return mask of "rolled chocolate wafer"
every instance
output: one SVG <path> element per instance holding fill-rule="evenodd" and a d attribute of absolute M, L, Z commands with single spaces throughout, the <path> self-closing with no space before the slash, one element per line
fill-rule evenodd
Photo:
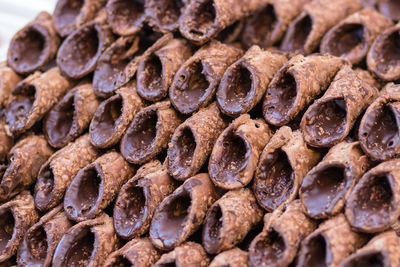
<path fill-rule="evenodd" d="M 207 209 L 210 207 L 217 197 L 214 187 L 207 174 L 203 173 L 192 177 L 187 180 L 170 195 L 164 199 L 158 207 L 153 217 L 150 229 L 150 238 L 153 244 L 158 248 L 164 250 L 170 250 L 182 244 L 189 236 L 195 232 L 202 223 L 205 217 Z"/>
<path fill-rule="evenodd" d="M 79 223 L 70 228 L 67 233 L 63 236 L 58 244 L 53 257 L 52 266 L 56 267 L 67 266 L 85 266 L 89 267 L 102 266 L 109 254 L 117 248 L 117 240 L 112 223 L 112 219 L 107 215 L 103 213 L 101 216 L 91 220 L 87 220 Z"/>
<path fill-rule="evenodd" d="M 90 164 L 85 167 L 78 172 L 65 192 L 64 203 L 64 209 L 69 219 L 80 222 L 85 220 L 92 219 L 102 212 L 102 210 L 106 207 L 113 201 L 124 182 L 126 182 L 132 175 L 134 171 L 118 152 L 112 151 L 103 155 Z"/>
<path fill-rule="evenodd" d="M 314 1 L 311 1 L 303 7 L 303 11 L 295 18 L 289 26 L 281 45 L 281 50 L 306 55 L 310 54 L 316 50 L 322 38 L 327 31 L 351 14 L 361 9 L 362 7 L 360 0 L 318 0 Z"/>
<path fill-rule="evenodd" d="M 300 127 L 305 140 L 310 145 L 316 147 L 330 147 L 344 140 L 352 128 L 358 116 L 371 104 L 378 94 L 378 90 L 368 82 L 360 79 L 354 70 L 349 66 L 344 66 L 337 74 L 329 87 L 323 96 L 312 104 L 307 110 L 302 118 Z"/>
<path fill-rule="evenodd" d="M 212 267 L 223 267 L 228 265 L 230 267 L 248 267 L 248 252 L 244 251 L 239 248 L 235 248 L 222 252 L 215 256 L 215 257 L 212 261 L 209 266 Z"/>
<path fill-rule="evenodd" d="M 94 115 L 90 124 L 89 131 L 91 139 L 93 145 L 99 148 L 106 148 L 116 144 L 124 133 L 129 124 L 140 109 L 144 107 L 144 104 L 142 100 L 138 95 L 136 91 L 136 82 L 132 80 L 129 84 L 117 90 L 116 94 L 105 100 L 100 104 Z"/>
<path fill-rule="evenodd" d="M 226 189 L 234 189 L 241 188 L 249 184 L 256 170 L 258 160 L 262 150 L 270 139 L 272 133 L 269 127 L 262 119 L 252 120 L 248 114 L 243 114 L 232 122 L 221 134 L 218 138 L 214 146 L 209 160 L 209 164 L 208 168 L 210 177 L 216 186 Z"/>
<path fill-rule="evenodd" d="M 18 266 L 42 266 L 47 267 L 51 266 L 52 259 L 57 245 L 61 238 L 68 230 L 73 225 L 67 218 L 63 210 L 62 205 L 59 205 L 48 213 L 41 217 L 39 221 L 31 227 L 29 229 L 25 235 L 18 251 Z"/>
<path fill-rule="evenodd" d="M 179 25 L 179 19 L 184 11 L 185 7 L 191 0 L 146 0 L 145 3 L 145 11 L 149 24 L 158 31 L 167 32 L 172 32 L 178 29 Z"/>
<path fill-rule="evenodd" d="M 394 0 L 375 0 L 376 3 L 377 1 L 378 10 L 379 8 L 380 13 L 384 14 L 385 16 L 397 21 L 400 20 L 400 4 L 398 1 Z"/>
<path fill-rule="evenodd" d="M 90 83 L 83 83 L 82 85 L 78 86 L 71 90 L 55 105 L 52 108 L 46 116 L 44 120 L 43 132 L 44 132 L 46 138 L 51 146 L 58 148 L 62 147 L 72 141 L 86 130 L 99 104 L 99 102 L 94 94 L 93 87 Z"/>
<path fill-rule="evenodd" d="M 365 236 L 359 234 L 351 230 L 351 227 L 342 213 L 320 224 L 317 230 L 312 233 L 304 240 L 302 242 L 301 248 L 297 260 L 297 267 L 318 266 L 322 266 L 331 267 L 336 266 L 349 255 L 364 244 L 366 240 Z"/>
<path fill-rule="evenodd" d="M 36 135 L 30 134 L 25 137 L 20 139 L 11 149 L 8 156 L 8 164 L 0 183 L 0 201 L 6 201 L 20 193 L 22 191 L 26 189 L 35 182 L 40 169 L 41 165 L 46 162 L 53 152 L 51 148 L 47 143 L 45 138 L 41 135 Z"/>
<path fill-rule="evenodd" d="M 25 234 L 31 226 L 39 220 L 39 216 L 35 209 L 33 199 L 28 191 L 24 191 L 13 199 L 0 206 L 0 264 L 11 258 L 16 253 L 18 248 L 20 245 Z"/>
<path fill-rule="evenodd" d="M 54 28 L 52 21 L 52 16 L 46 12 L 41 12 L 35 19 L 15 34 L 10 43 L 8 51 L 7 60 L 9 66 L 18 73 L 25 75 L 41 69 L 55 57 L 60 44 L 60 40 Z"/>
<path fill-rule="evenodd" d="M 274 74 L 285 64 L 287 60 L 286 56 L 280 53 L 276 53 L 262 50 L 259 46 L 253 46 L 247 51 L 243 57 L 231 65 L 225 72 L 222 78 L 216 94 L 217 101 L 220 108 L 223 113 L 230 116 L 235 117 L 248 112 L 261 100 Z"/>
<path fill-rule="evenodd" d="M 6 107 L 8 103 L 12 90 L 22 79 L 18 74 L 14 72 L 11 68 L 7 67 L 5 62 L 1 62 L 0 65 L 0 108 Z"/>
<path fill-rule="evenodd" d="M 145 13 L 145 1 L 137 0 L 109 0 L 106 5 L 107 17 L 107 22 L 111 27 L 114 33 L 118 35 L 125 36 L 137 33 L 141 28 L 146 16 Z"/>
<path fill-rule="evenodd" d="M 369 83 L 374 86 L 379 90 L 385 85 L 383 81 L 381 80 L 379 80 L 372 76 L 370 72 L 367 70 L 366 70 L 359 68 L 355 68 L 354 70 L 359 78 Z"/>
<path fill-rule="evenodd" d="M 274 125 L 281 126 L 288 123 L 293 119 L 320 94 L 328 87 L 336 74 L 345 63 L 345 61 L 337 57 L 326 55 L 321 55 L 317 54 L 306 57 L 302 55 L 297 55 L 290 59 L 274 76 L 267 88 L 263 104 L 263 115 L 267 122 Z"/>
<path fill-rule="evenodd" d="M 177 247 L 172 251 L 168 253 L 162 255 L 160 259 L 152 266 L 156 267 L 173 266 L 182 267 L 186 266 L 199 267 L 205 267 L 209 265 L 210 260 L 208 256 L 201 245 L 193 242 L 187 242 L 182 245 Z"/>
<path fill-rule="evenodd" d="M 287 266 L 292 262 L 295 257 L 301 241 L 316 228 L 316 223 L 307 217 L 302 211 L 301 204 L 299 200 L 294 200 L 286 207 L 285 211 L 278 209 L 271 213 L 267 213 L 264 217 L 264 227 L 262 231 L 251 243 L 249 250 L 249 266 L 266 266 L 270 267 L 275 266 Z"/>
<path fill-rule="evenodd" d="M 254 181 L 253 186 L 253 191 L 258 202 L 264 209 L 271 211 L 294 200 L 297 196 L 303 178 L 306 174 L 320 159 L 320 153 L 312 149 L 308 148 L 301 135 L 300 131 L 293 131 L 287 126 L 283 126 L 273 135 L 269 142 L 265 147 L 259 159 Z"/>
<path fill-rule="evenodd" d="M 167 150 L 168 160 L 167 167 L 170 174 L 177 180 L 185 180 L 194 175 L 199 171 L 201 167 L 206 161 L 213 147 L 216 140 L 227 124 L 219 110 L 216 103 L 212 103 L 208 107 L 201 109 L 191 117 L 184 122 L 176 129 L 168 146 L 168 152 Z"/>
<path fill-rule="evenodd" d="M 224 44 L 214 40 L 200 48 L 197 52 L 182 65 L 176 74 L 169 90 L 169 96 L 172 103 L 178 111 L 184 114 L 189 114 L 198 110 L 199 108 L 207 106 L 213 99 L 221 78 L 228 67 L 242 56 L 242 50 L 229 45 Z"/>
<path fill-rule="evenodd" d="M 346 201 L 345 213 L 348 220 L 354 229 L 361 232 L 372 233 L 380 232 L 388 228 L 397 221 L 400 215 L 400 170 L 399 172 L 400 163 L 400 159 L 396 159 L 384 162 L 373 168 L 363 175 L 359 181 L 355 186 Z"/>
<path fill-rule="evenodd" d="M 50 110 L 53 105 L 57 103 L 72 85 L 72 83 L 62 76 L 58 68 L 53 68 L 44 73 L 37 72 L 29 76 L 18 84 L 11 92 L 10 101 L 7 106 L 5 113 L 6 131 L 13 135 L 18 135 L 32 127 L 37 122 L 41 120 L 46 113 Z"/>

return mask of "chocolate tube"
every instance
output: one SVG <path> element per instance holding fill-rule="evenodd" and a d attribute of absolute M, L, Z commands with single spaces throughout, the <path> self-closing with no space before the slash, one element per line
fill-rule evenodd
<path fill-rule="evenodd" d="M 201 245 L 193 242 L 187 242 L 182 245 L 176 248 L 172 251 L 168 253 L 162 255 L 160 259 L 155 263 L 154 267 L 174 266 L 181 267 L 187 266 L 198 267 L 205 267 L 209 265 L 210 260 L 208 256 Z"/>
<path fill-rule="evenodd" d="M 222 267 L 226 266 L 233 267 L 248 267 L 248 252 L 242 250 L 238 248 L 234 248 L 229 250 L 219 253 L 221 254 L 216 255 L 215 257 L 210 264 L 209 267 Z"/>
<path fill-rule="evenodd" d="M 352 128 L 358 116 L 371 104 L 378 94 L 378 90 L 371 84 L 359 78 L 355 71 L 349 66 L 344 66 L 337 74 L 329 87 L 323 96 L 312 104 L 307 110 L 302 118 L 300 127 L 305 140 L 309 145 L 317 147 L 330 147 L 344 140 Z"/>
<path fill-rule="evenodd" d="M 187 180 L 170 195 L 164 199 L 158 207 L 153 217 L 150 229 L 150 238 L 153 244 L 158 248 L 164 250 L 170 250 L 182 244 L 189 236 L 195 232 L 202 223 L 205 217 L 207 210 L 216 199 L 217 197 L 214 187 L 207 174 L 203 173 L 192 177 Z"/>
<path fill-rule="evenodd" d="M 7 106 L 5 113 L 6 131 L 15 136 L 20 134 L 33 126 L 36 122 L 40 121 L 43 117 L 51 108 L 56 103 L 57 103 L 72 85 L 72 83 L 62 76 L 58 68 L 53 68 L 44 73 L 37 72 L 29 76 L 18 84 L 11 92 L 10 101 Z"/>
<path fill-rule="evenodd" d="M 172 39 L 162 47 L 155 51 L 141 58 L 137 68 L 137 91 L 140 96 L 146 100 L 151 101 L 158 101 L 166 97 L 174 76 L 179 67 L 192 55 L 192 50 L 188 42 L 183 39 Z"/>
<path fill-rule="evenodd" d="M 345 63 L 345 61 L 337 57 L 326 55 L 316 55 L 305 57 L 301 55 L 297 55 L 290 59 L 274 76 L 266 91 L 263 104 L 263 115 L 267 122 L 274 125 L 281 126 L 288 123 L 292 120 L 319 95 L 328 87 L 336 74 Z"/>
<path fill-rule="evenodd" d="M 297 196 L 303 178 L 307 173 L 320 159 L 320 153 L 312 149 L 308 148 L 304 141 L 300 131 L 293 131 L 287 126 L 283 126 L 273 135 L 270 141 L 265 147 L 260 157 L 257 168 L 253 185 L 253 191 L 260 206 L 269 211 L 273 211 L 279 207 L 293 201 Z"/>
<path fill-rule="evenodd" d="M 295 257 L 301 241 L 316 228 L 316 223 L 307 217 L 302 211 L 301 204 L 297 199 L 289 203 L 284 213 L 281 208 L 276 210 L 272 213 L 267 213 L 264 217 L 264 227 L 262 231 L 251 243 L 249 250 L 249 266 L 267 266 L 271 267 L 276 266 L 287 266 L 292 262 Z"/>
<path fill-rule="evenodd" d="M 315 0 L 317 1 L 312 1 L 305 5 L 302 12 L 295 18 L 289 26 L 281 45 L 281 50 L 306 55 L 310 54 L 316 50 L 324 34 L 331 28 L 351 14 L 361 9 L 362 7 L 360 0 Z"/>
<path fill-rule="evenodd" d="M 0 183 L 0 201 L 5 201 L 15 196 L 32 185 L 35 181 L 41 166 L 51 155 L 53 151 L 42 135 L 35 135 L 32 134 L 20 139 L 11 149 L 8 156 L 8 164 Z"/>
<path fill-rule="evenodd" d="M 90 164 L 83 168 L 78 172 L 65 192 L 64 203 L 64 208 L 69 219 L 80 222 L 85 220 L 92 219 L 102 212 L 102 210 L 108 206 L 115 198 L 123 183 L 127 181 L 134 171 L 118 152 L 112 151 L 103 155 Z"/>
<path fill-rule="evenodd" d="M 372 76 L 370 72 L 367 70 L 366 70 L 359 68 L 355 68 L 354 70 L 359 78 L 369 83 L 375 87 L 379 90 L 385 85 L 383 81 L 382 83 L 382 80 L 379 80 Z"/>
<path fill-rule="evenodd" d="M 43 132 L 50 145 L 56 148 L 60 148 L 72 141 L 86 130 L 99 104 L 99 102 L 94 94 L 93 87 L 90 83 L 85 83 L 76 87 L 68 92 L 49 112 L 44 120 Z"/>
<path fill-rule="evenodd" d="M 400 4 L 398 1 L 394 0 L 376 0 L 380 13 L 384 14 L 385 16 L 397 21 L 400 20 Z"/>
<path fill-rule="evenodd" d="M 44 67 L 47 64 L 55 57 L 60 43 L 60 39 L 57 34 L 52 23 L 52 16 L 46 12 L 41 12 L 35 19 L 15 34 L 12 39 L 9 46 L 7 58 L 8 64 L 16 72 L 24 75 L 29 74 Z"/>
<path fill-rule="evenodd" d="M 227 124 L 219 110 L 216 103 L 213 103 L 206 108 L 201 109 L 179 126 L 175 131 L 169 144 L 167 153 L 168 157 L 168 161 L 167 165 L 169 173 L 177 180 L 185 180 L 194 175 L 199 171 L 201 167 L 206 161 L 213 147 L 216 140 Z"/>
<path fill-rule="evenodd" d="M 127 239 L 131 239 L 140 236 L 148 231 L 154 213 L 157 207 L 163 200 L 166 197 L 174 191 L 176 187 L 176 184 L 168 174 L 166 168 L 158 160 L 154 160 L 143 165 L 131 179 L 123 185 L 118 195 L 114 209 L 113 217 L 114 221 L 114 227 L 117 234 L 121 237 Z"/>
<path fill-rule="evenodd" d="M 389 228 L 395 223 L 400 215 L 400 187 L 399 180 L 400 174 L 399 172 L 400 162 L 399 158 L 381 163 L 363 175 L 359 181 L 355 186 L 346 201 L 345 213 L 348 220 L 354 229 L 361 232 L 372 233 L 377 233 Z"/>
<path fill-rule="evenodd" d="M 110 25 L 114 33 L 118 35 L 125 36 L 137 33 L 141 28 L 146 16 L 145 13 L 145 1 L 137 0 L 111 0 L 107 2 L 106 8 L 108 25 Z"/>
<path fill-rule="evenodd" d="M 226 189 L 236 189 L 241 188 L 249 184 L 256 170 L 258 160 L 262 150 L 270 139 L 272 133 L 269 127 L 262 119 L 252 120 L 248 114 L 243 114 L 232 122 L 221 134 L 218 138 L 213 148 L 210 158 L 208 166 L 210 177 L 216 186 Z"/>
<path fill-rule="evenodd" d="M 162 101 L 154 104 L 139 111 L 134 118 L 121 140 L 120 149 L 121 153 L 128 162 L 136 164 L 142 164 L 153 158 L 167 147 L 169 141 L 173 133 L 181 122 L 181 119 L 172 107 L 169 101 Z"/>
<path fill-rule="evenodd" d="M 224 44 L 214 40 L 200 48 L 197 52 L 182 65 L 176 74 L 169 90 L 169 96 L 172 103 L 177 110 L 184 114 L 189 114 L 198 110 L 199 108 L 207 106 L 213 99 L 221 78 L 227 68 L 242 56 L 242 50 L 229 45 Z"/>
<path fill-rule="evenodd" d="M 6 107 L 8 103 L 12 90 L 22 79 L 19 75 L 15 73 L 12 69 L 6 66 L 5 61 L 4 64 L 0 63 L 0 108 Z"/>
<path fill-rule="evenodd" d="M 5 127 L 3 120 L 4 119 L 0 119 L 0 177 L 4 176 L 1 172 L 1 170 L 4 166 L 4 171 L 7 166 L 7 157 L 10 151 L 14 144 L 14 140 L 12 137 L 8 136 Z"/>
<path fill-rule="evenodd" d="M 250 230 L 258 224 L 262 219 L 263 211 L 258 205 L 254 196 L 250 189 L 246 188 L 229 191 L 212 205 L 208 210 L 207 214 L 204 221 L 204 225 L 202 235 L 202 240 L 205 250 L 210 254 L 216 254 L 222 251 L 230 249 L 242 241 Z"/>
<path fill-rule="evenodd" d="M 136 82 L 134 81 L 119 89 L 114 96 L 112 96 L 100 104 L 93 117 L 89 129 L 90 135 L 93 145 L 99 148 L 106 148 L 115 145 L 119 140 L 127 128 L 129 124 L 140 109 L 144 107 L 144 103 L 143 102 L 136 92 Z"/>
<path fill-rule="evenodd" d="M 225 72 L 221 80 L 216 96 L 219 107 L 224 114 L 235 117 L 248 112 L 261 100 L 274 74 L 286 63 L 287 59 L 285 55 L 281 54 L 262 50 L 259 46 L 253 46 L 247 51 L 243 57 L 231 65 Z"/>
<path fill-rule="evenodd" d="M 19 266 L 42 266 L 47 267 L 51 266 L 53 255 L 57 245 L 61 238 L 68 230 L 72 225 L 64 213 L 61 204 L 42 217 L 41 217 L 39 221 L 31 227 L 30 227 L 24 237 L 21 245 L 19 248 L 17 261 Z"/>
<path fill-rule="evenodd" d="M 112 219 L 104 213 L 92 220 L 87 220 L 79 223 L 70 228 L 66 234 L 60 240 L 55 251 L 52 263 L 54 267 L 71 266 L 85 266 L 89 267 L 102 266 L 108 255 L 117 248 L 117 240 L 112 223 Z"/>
<path fill-rule="evenodd" d="M 258 45 L 264 48 L 272 46 L 279 42 L 282 38 L 288 27 L 295 17 L 297 17 L 306 3 L 310 2 L 310 0 L 263 0 L 263 5 L 247 19 L 242 36 L 242 42 L 246 47 L 250 47 L 253 45 Z"/>
<path fill-rule="evenodd" d="M 145 12 L 150 25 L 158 31 L 167 32 L 172 32 L 178 29 L 179 25 L 179 19 L 184 11 L 186 6 L 190 0 L 146 0 L 145 3 Z"/>
<path fill-rule="evenodd" d="M 88 134 L 85 134 L 58 151 L 51 156 L 42 166 L 37 177 L 37 182 L 35 186 L 35 207 L 41 211 L 47 211 L 59 204 L 63 199 L 65 191 L 79 170 L 92 162 L 98 157 L 99 153 L 91 144 L 90 139 Z"/>
<path fill-rule="evenodd" d="M 28 230 L 39 218 L 39 216 L 35 209 L 33 199 L 28 191 L 24 191 L 13 199 L 0 206 L 0 264 L 11 258 L 17 251 L 17 250 L 20 245 L 25 234 Z"/>
<path fill-rule="evenodd" d="M 366 239 L 365 237 L 351 230 L 351 227 L 346 220 L 345 216 L 342 213 L 320 224 L 317 230 L 310 234 L 302 243 L 300 251 L 298 255 L 297 263 L 296 267 L 319 266 L 333 267 L 336 266 L 344 259 L 359 247 L 365 243 Z"/>

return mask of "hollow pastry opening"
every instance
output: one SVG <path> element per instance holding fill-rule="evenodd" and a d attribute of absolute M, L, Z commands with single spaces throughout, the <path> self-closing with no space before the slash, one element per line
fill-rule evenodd
<path fill-rule="evenodd" d="M 328 52 L 335 56 L 340 56 L 348 54 L 358 47 L 363 48 L 364 40 L 364 25 L 357 23 L 353 23 L 351 24 L 344 24 L 333 32 L 332 36 L 329 40 L 328 45 Z"/>
<path fill-rule="evenodd" d="M 181 15 L 181 10 L 184 6 L 184 3 L 180 0 L 156 0 L 152 1 L 152 3 L 155 7 L 157 12 L 153 12 L 151 15 L 155 17 L 162 27 L 167 27 L 174 24 L 178 22 L 178 20 Z"/>
<path fill-rule="evenodd" d="M 208 33 L 212 30 L 215 23 L 216 17 L 216 12 L 215 8 L 213 4 L 213 0 L 202 0 L 196 7 L 191 10 L 191 15 L 190 22 L 186 22 L 186 27 L 190 27 L 189 32 L 190 34 L 201 38 L 208 35 Z"/>
<path fill-rule="evenodd" d="M 244 26 L 243 21 L 239 20 L 232 24 L 227 27 L 220 32 L 215 38 L 217 40 L 223 43 L 231 43 L 235 42 L 239 37 L 240 39 L 240 33 L 242 32 L 243 26 Z"/>
<path fill-rule="evenodd" d="M 285 51 L 296 51 L 301 50 L 303 49 L 312 30 L 313 23 L 312 19 L 310 15 L 305 15 L 295 20 L 294 25 L 291 31 L 288 32 L 288 36 L 286 37 L 282 46 L 281 49 Z"/>
<path fill-rule="evenodd" d="M 258 45 L 265 46 L 272 45 L 271 40 L 272 35 L 278 21 L 273 4 L 269 4 L 259 11 L 251 18 L 247 27 L 247 33 L 250 38 L 256 40 Z"/>
<path fill-rule="evenodd" d="M 173 146 L 172 147 L 172 152 L 169 152 L 168 155 L 170 159 L 170 164 L 173 163 L 173 169 L 182 169 L 186 170 L 190 168 L 193 162 L 193 159 L 196 147 L 196 142 L 192 130 L 188 127 L 184 127 L 172 141 Z"/>
<path fill-rule="evenodd" d="M 154 97 L 159 96 L 168 88 L 164 88 L 163 71 L 163 65 L 160 59 L 156 54 L 152 54 L 139 64 L 137 72 L 138 79 L 137 84 L 137 89 L 140 94 L 145 97 Z"/>
<path fill-rule="evenodd" d="M 0 211 L 0 253 L 2 253 L 7 247 L 8 243 L 12 238 L 14 231 L 15 224 L 15 220 L 12 211 L 9 209 L 4 209 Z"/>
<path fill-rule="evenodd" d="M 400 2 L 396 0 L 387 0 L 383 1 L 377 1 L 378 3 L 379 11 L 386 16 L 394 20 L 399 20 L 400 18 Z"/>
<path fill-rule="evenodd" d="M 41 172 L 39 173 L 37 183 L 35 190 L 35 203 L 38 208 L 42 209 L 46 208 L 46 204 L 47 206 L 51 200 L 51 196 L 54 186 L 54 174 L 52 169 L 49 163 L 43 167 L 43 168 Z"/>
<path fill-rule="evenodd" d="M 6 112 L 6 123 L 10 125 L 10 128 L 15 128 L 16 129 L 24 127 L 30 115 L 35 99 L 36 89 L 33 85 L 23 84 L 16 88 L 15 88 L 13 93 L 14 97 L 12 101 L 8 104 Z"/>
<path fill-rule="evenodd" d="M 114 0 L 108 2 L 107 7 L 108 21 L 112 28 L 119 34 L 123 33 L 125 34 L 132 33 L 134 32 L 130 32 L 133 26 L 140 26 L 138 25 L 141 21 L 141 19 L 144 14 L 144 0 Z"/>
<path fill-rule="evenodd" d="M 383 267 L 390 266 L 390 264 L 387 259 L 381 252 L 372 250 L 374 251 L 368 251 L 357 254 L 351 257 L 347 260 L 340 266 L 345 267 L 363 267 L 367 266 L 374 267 Z"/>
<path fill-rule="evenodd" d="M 66 248 L 67 251 L 63 262 L 63 266 L 88 266 L 90 262 L 92 253 L 93 253 L 95 240 L 95 235 L 91 231 L 90 227 L 83 227 L 79 232 L 69 244 L 63 244 L 69 247 Z"/>
<path fill-rule="evenodd" d="M 329 259 L 333 259 L 331 254 L 330 256 L 329 243 L 322 234 L 318 234 L 311 237 L 303 246 L 302 250 L 306 252 L 302 256 L 299 266 L 327 266 L 330 264 Z"/>
<path fill-rule="evenodd" d="M 262 239 L 257 240 L 253 248 L 253 253 L 250 253 L 250 260 L 252 264 L 258 266 L 262 266 L 277 265 L 285 260 L 283 257 L 286 249 L 286 245 L 283 236 L 278 232 L 272 228 L 265 237 L 261 238 Z"/>
<path fill-rule="evenodd" d="M 221 230 L 223 227 L 223 214 L 221 209 L 219 205 L 217 205 L 212 208 L 205 221 L 203 231 L 203 243 L 208 253 L 217 253 L 222 241 Z"/>
<path fill-rule="evenodd" d="M 44 226 L 40 226 L 33 230 L 34 231 L 29 231 L 29 232 L 26 237 L 27 246 L 31 256 L 37 261 L 41 261 L 41 262 L 45 260 L 47 254 L 48 244 L 47 239 L 47 235 L 43 227 Z"/>
<path fill-rule="evenodd" d="M 64 26 L 64 27 L 68 25 L 75 24 L 77 18 L 80 13 L 82 8 L 84 4 L 84 0 L 64 0 L 66 1 L 62 1 L 62 5 L 58 7 L 57 11 L 54 17 L 55 22 L 60 28 Z"/>
<path fill-rule="evenodd" d="M 133 266 L 133 262 L 132 264 L 127 258 L 122 255 L 118 255 L 114 261 L 111 265 L 107 265 L 110 267 L 129 267 Z"/>
<path fill-rule="evenodd" d="M 375 59 L 377 62 L 377 69 L 381 72 L 386 72 L 395 67 L 399 64 L 400 60 L 400 31 L 394 31 L 384 38 L 381 45 L 380 49 L 376 51 L 375 55 Z"/>

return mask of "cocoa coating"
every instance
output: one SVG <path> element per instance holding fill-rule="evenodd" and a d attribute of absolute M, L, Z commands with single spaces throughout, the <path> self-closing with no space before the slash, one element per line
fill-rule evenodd
<path fill-rule="evenodd" d="M 154 267 L 176 266 L 177 267 L 191 266 L 196 267 L 205 267 L 209 265 L 210 260 L 208 256 L 201 245 L 193 242 L 186 242 L 180 246 L 176 247 L 173 251 L 163 254 L 159 260 L 154 264 Z"/>
<path fill-rule="evenodd" d="M 106 8 L 108 25 L 110 25 L 114 33 L 123 36 L 125 36 L 137 33 L 140 29 L 145 18 L 145 1 L 141 0 L 111 0 L 107 2 Z"/>

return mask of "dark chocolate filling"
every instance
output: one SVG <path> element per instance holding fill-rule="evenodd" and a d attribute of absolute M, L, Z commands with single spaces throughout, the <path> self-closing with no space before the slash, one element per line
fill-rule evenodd
<path fill-rule="evenodd" d="M 217 205 L 213 207 L 208 215 L 204 225 L 203 232 L 203 244 L 206 248 L 208 253 L 217 253 L 222 241 L 221 230 L 222 227 L 223 229 L 223 221 L 222 217 L 223 217 L 222 211 L 219 205 Z"/>
<path fill-rule="evenodd" d="M 80 13 L 82 8 L 84 4 L 84 0 L 65 0 L 64 2 L 63 0 L 63 5 L 56 11 L 58 11 L 56 15 L 54 16 L 55 24 L 57 24 L 59 28 L 74 26 L 77 18 Z"/>
<path fill-rule="evenodd" d="M 295 24 L 292 29 L 294 30 L 288 32 L 288 36 L 285 39 L 282 45 L 281 49 L 285 51 L 296 51 L 301 50 L 303 49 L 308 37 L 312 30 L 312 27 L 313 23 L 312 18 L 308 15 L 304 15 L 306 16 L 300 17 L 294 22 Z"/>
<path fill-rule="evenodd" d="M 284 240 L 282 236 L 278 232 L 273 229 L 271 229 L 266 237 L 257 241 L 254 247 L 254 253 L 250 253 L 250 259 L 251 263 L 255 266 L 267 266 L 271 265 L 278 266 L 285 260 L 282 258 L 286 249 L 286 245 Z"/>
<path fill-rule="evenodd" d="M 251 40 L 257 44 L 263 47 L 273 45 L 271 42 L 271 36 L 275 28 L 278 21 L 275 12 L 274 5 L 269 4 L 259 11 L 253 16 L 250 19 L 246 28 L 245 36 L 249 36 L 249 40 L 245 40 L 247 43 Z M 248 46 L 253 45 L 249 43 Z"/>
<path fill-rule="evenodd" d="M 127 258 L 122 255 L 119 255 L 109 267 L 129 267 L 134 266 Z"/>
<path fill-rule="evenodd" d="M 163 65 L 160 59 L 157 55 L 153 54 L 148 57 L 138 66 L 137 75 L 138 76 L 137 89 L 138 93 L 145 97 L 151 98 L 152 97 L 161 97 L 165 94 L 167 89 L 164 84 Z"/>
<path fill-rule="evenodd" d="M 379 11 L 386 16 L 394 20 L 399 20 L 400 18 L 400 2 L 397 0 L 385 0 L 383 1 L 378 1 Z"/>
<path fill-rule="evenodd" d="M 125 31 L 129 31 L 132 26 L 136 26 L 144 14 L 144 0 L 116 0 L 110 1 L 107 5 L 108 21 L 113 29 L 117 29 L 118 32 Z"/>
<path fill-rule="evenodd" d="M 393 32 L 384 38 L 382 42 L 382 45 L 379 50 L 376 51 L 375 55 L 375 59 L 377 63 L 377 67 L 378 71 L 382 72 L 386 72 L 393 68 L 397 67 L 400 61 L 400 33 L 398 30 Z"/>
<path fill-rule="evenodd" d="M 7 247 L 8 242 L 10 241 L 13 235 L 15 224 L 15 220 L 12 211 L 8 209 L 4 210 L 2 210 L 0 214 L 0 253 L 2 253 Z"/>
<path fill-rule="evenodd" d="M 170 158 L 169 162 L 170 166 L 176 171 L 180 171 L 185 172 L 190 168 L 193 162 L 193 159 L 196 147 L 196 142 L 192 131 L 189 127 L 185 127 L 178 135 L 177 137 L 172 140 L 172 152 L 168 153 L 169 158 Z"/>
<path fill-rule="evenodd" d="M 365 266 L 372 267 L 389 267 L 390 265 L 384 255 L 383 256 L 381 252 L 369 251 L 371 252 L 361 253 L 360 255 L 356 255 L 352 257 L 348 260 L 346 260 L 342 267 L 367 267 Z"/>
<path fill-rule="evenodd" d="M 79 233 L 75 238 L 74 242 L 70 244 L 64 259 L 62 266 L 87 266 L 89 265 L 94 248 L 95 238 L 94 234 L 91 232 L 89 227 L 81 229 Z"/>
<path fill-rule="evenodd" d="M 33 257 L 28 260 L 32 263 L 40 264 L 42 264 L 46 258 L 48 246 L 47 239 L 47 235 L 43 227 L 44 226 L 41 226 L 32 231 L 26 236 L 26 240 L 30 255 Z"/>
<path fill-rule="evenodd" d="M 308 242 L 303 245 L 303 250 L 305 250 L 305 254 L 301 258 L 299 266 L 303 266 L 305 267 L 309 266 L 318 267 L 326 267 L 333 261 L 331 253 L 329 249 L 329 244 L 325 238 L 321 233 L 312 237 Z"/>
<path fill-rule="evenodd" d="M 161 27 L 167 27 L 174 24 L 178 22 L 178 20 L 181 15 L 181 10 L 184 6 L 183 2 L 179 0 L 155 0 L 151 2 L 155 9 L 156 12 L 151 14 L 151 15 L 157 19 Z"/>
<path fill-rule="evenodd" d="M 54 184 L 54 174 L 52 168 L 51 170 L 50 164 L 47 164 L 42 170 L 39 174 L 35 191 L 36 191 L 35 198 L 35 202 L 38 207 L 42 208 L 46 208 L 50 201 L 52 190 L 53 192 Z"/>
<path fill-rule="evenodd" d="M 25 126 L 28 119 L 35 100 L 36 88 L 31 85 L 22 85 L 14 89 L 14 93 L 15 97 L 8 105 L 6 112 L 6 122 L 10 127 L 12 129 L 19 129 Z"/>
<path fill-rule="evenodd" d="M 346 55 L 359 46 L 361 50 L 364 40 L 364 28 L 362 24 L 352 23 L 354 24 L 345 24 L 340 27 L 334 31 L 332 36 L 329 40 L 328 47 L 329 53 L 335 56 L 339 56 Z"/>
<path fill-rule="evenodd" d="M 185 25 L 190 28 L 189 33 L 201 37 L 206 36 L 213 27 L 216 19 L 216 13 L 215 9 L 213 5 L 213 0 L 204 0 L 197 6 L 192 11 L 192 15 L 191 13 L 192 18 L 189 24 Z"/>

